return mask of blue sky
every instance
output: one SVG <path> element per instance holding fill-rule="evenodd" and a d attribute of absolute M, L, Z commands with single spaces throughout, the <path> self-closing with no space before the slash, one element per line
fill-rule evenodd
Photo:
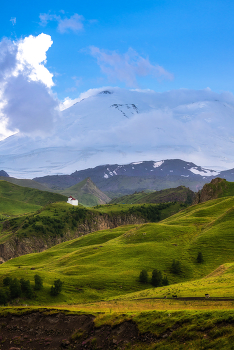
<path fill-rule="evenodd" d="M 226 91 L 234 92 L 233 82 L 234 78 L 234 52 L 233 45 L 234 23 L 233 19 L 234 7 L 234 1 L 186 0 L 145 1 L 120 0 L 116 2 L 107 0 L 99 1 L 78 1 L 18 1 L 13 0 L 5 3 L 0 15 L 1 39 L 7 38 L 14 42 L 30 35 L 37 36 L 42 33 L 49 35 L 53 43 L 47 52 L 47 62 L 45 66 L 53 75 L 54 85 L 52 89 L 62 101 L 65 97 L 76 98 L 81 92 L 102 86 L 115 86 L 131 88 L 150 89 L 160 92 L 179 88 L 202 89 L 209 87 L 215 92 Z"/>

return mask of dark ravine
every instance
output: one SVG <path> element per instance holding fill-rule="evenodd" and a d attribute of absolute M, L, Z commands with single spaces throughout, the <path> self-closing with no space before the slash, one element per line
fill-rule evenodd
<path fill-rule="evenodd" d="M 36 252 L 41 252 L 55 245 L 69 240 L 74 239 L 86 234 L 97 231 L 101 230 L 112 229 L 122 225 L 141 224 L 147 221 L 143 218 L 138 216 L 125 214 L 121 215 L 116 215 L 110 216 L 106 214 L 98 215 L 93 214 L 92 220 L 88 219 L 85 220 L 84 223 L 79 224 L 74 232 L 67 231 L 63 237 L 59 236 L 55 237 L 38 237 L 35 233 L 35 236 L 19 238 L 16 236 L 12 236 L 7 242 L 0 244 L 0 264 L 12 258 L 31 253 Z M 7 224 L 7 221 L 4 223 Z"/>

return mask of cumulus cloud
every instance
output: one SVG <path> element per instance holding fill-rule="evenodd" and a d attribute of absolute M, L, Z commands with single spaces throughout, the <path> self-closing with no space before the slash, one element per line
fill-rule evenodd
<path fill-rule="evenodd" d="M 54 97 L 50 88 L 53 84 L 52 78 L 53 76 L 44 65 L 46 62 L 46 53 L 52 42 L 49 35 L 42 34 L 36 37 L 30 36 L 16 42 L 4 39 L 0 43 L 0 96 L 1 100 L 0 105 L 0 138 L 2 139 L 17 131 L 23 134 L 30 134 L 31 136 L 48 134 L 52 130 L 54 121 L 58 116 L 58 102 Z"/>
<path fill-rule="evenodd" d="M 54 85 L 53 80 L 52 81 L 53 76 L 44 65 L 46 62 L 46 53 L 53 43 L 50 36 L 42 33 L 36 37 L 31 35 L 22 40 L 18 41 L 18 48 L 17 59 L 18 63 L 17 70 L 21 71 L 30 66 L 31 70 L 30 76 L 29 76 L 31 80 L 43 82 L 46 86 L 51 87 Z"/>
<path fill-rule="evenodd" d="M 154 77 L 159 81 L 166 79 L 173 80 L 173 74 L 165 70 L 162 66 L 158 65 L 154 65 L 150 62 L 148 58 L 145 58 L 139 55 L 136 51 L 131 48 L 124 54 L 120 54 L 114 51 L 110 51 L 102 50 L 94 46 L 90 46 L 90 54 L 97 59 L 97 62 L 100 67 L 102 72 L 107 75 L 107 76 L 110 81 L 114 81 L 118 80 L 125 83 L 129 87 L 137 87 L 137 76 L 145 76 L 150 75 Z"/>
<path fill-rule="evenodd" d="M 83 16 L 76 13 L 72 16 L 70 18 L 64 17 L 63 18 L 59 15 L 55 15 L 48 13 L 43 13 L 45 14 L 40 14 L 39 19 L 40 17 L 40 25 L 45 26 L 47 25 L 49 21 L 54 21 L 58 23 L 58 27 L 57 28 L 60 33 L 65 33 L 69 31 L 78 32 L 82 30 L 83 30 L 83 24 L 84 18 Z"/>
<path fill-rule="evenodd" d="M 8 127 L 11 129 L 18 129 L 23 133 L 32 134 L 30 133 L 37 134 L 47 133 L 52 130 L 54 121 L 57 116 L 56 106 L 57 108 L 57 102 L 45 87 L 44 83 L 37 81 L 28 81 L 28 77 L 20 73 L 17 77 L 12 76 L 12 77 L 8 79 L 4 93 L 4 97 L 7 101 L 7 103 L 3 108 L 2 113 L 8 117 Z"/>

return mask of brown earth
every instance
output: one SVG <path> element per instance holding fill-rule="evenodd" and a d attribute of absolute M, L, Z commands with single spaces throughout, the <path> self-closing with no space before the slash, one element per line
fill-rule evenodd
<path fill-rule="evenodd" d="M 18 350 L 25 349 L 36 350 L 49 349 L 53 350 L 62 349 L 75 349 L 79 350 L 86 349 L 125 349 L 126 347 L 130 350 L 135 343 L 151 343 L 158 339 L 150 333 L 140 334 L 136 324 L 131 321 L 126 321 L 114 326 L 104 325 L 100 327 L 95 327 L 94 322 L 94 316 L 90 315 L 67 315 L 61 312 L 50 314 L 37 311 L 29 314 L 19 315 L 8 314 L 4 317 L 0 316 L 0 349 L 5 350 Z"/>

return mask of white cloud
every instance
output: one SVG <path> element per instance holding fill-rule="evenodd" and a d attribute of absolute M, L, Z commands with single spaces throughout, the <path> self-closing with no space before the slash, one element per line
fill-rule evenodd
<path fill-rule="evenodd" d="M 82 30 L 83 30 L 83 24 L 84 18 L 83 16 L 76 13 L 72 16 L 70 18 L 64 17 L 63 18 L 59 15 L 54 15 L 47 13 L 48 14 L 44 13 L 45 14 L 40 14 L 39 19 L 40 17 L 40 25 L 45 26 L 47 25 L 49 21 L 55 21 L 59 24 L 57 28 L 60 33 L 65 33 L 69 31 L 78 32 Z"/>
<path fill-rule="evenodd" d="M 16 25 L 16 17 L 12 17 L 10 20 L 10 21 L 14 27 L 15 23 Z"/>
<path fill-rule="evenodd" d="M 41 34 L 36 37 L 30 36 L 17 42 L 13 42 L 5 39 L 0 42 L 0 96 L 1 100 L 0 109 L 0 138 L 2 139 L 18 131 L 32 136 L 37 135 L 44 135 L 50 133 L 53 128 L 54 122 L 58 117 L 58 102 L 54 97 L 50 89 L 53 84 L 52 78 L 53 76 L 44 65 L 46 62 L 46 52 L 52 44 L 50 35 Z"/>
<path fill-rule="evenodd" d="M 97 59 L 97 62 L 100 67 L 102 72 L 107 75 L 107 76 L 110 81 L 114 81 L 118 80 L 125 83 L 129 87 L 137 87 L 137 77 L 150 75 L 154 77 L 159 81 L 166 79 L 173 80 L 173 74 L 165 70 L 162 66 L 156 65 L 151 64 L 148 58 L 144 58 L 131 48 L 124 54 L 120 54 L 114 51 L 110 51 L 102 50 L 94 46 L 90 46 L 90 54 Z"/>
<path fill-rule="evenodd" d="M 53 80 L 52 81 L 53 76 L 44 65 L 46 62 L 46 53 L 53 43 L 50 36 L 43 33 L 35 37 L 31 35 L 22 40 L 18 44 L 18 50 L 17 57 L 18 65 L 17 69 L 20 71 L 26 69 L 24 68 L 30 66 L 31 70 L 29 77 L 35 81 L 39 81 L 43 82 L 46 86 L 51 87 L 54 85 Z"/>

